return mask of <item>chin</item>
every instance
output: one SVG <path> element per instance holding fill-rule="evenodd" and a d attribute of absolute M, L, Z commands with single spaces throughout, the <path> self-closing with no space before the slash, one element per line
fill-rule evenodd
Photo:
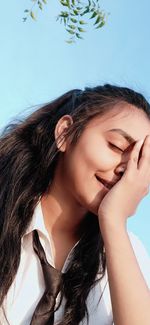
<path fill-rule="evenodd" d="M 88 206 L 88 210 L 94 214 L 98 216 L 98 211 L 101 203 L 103 199 L 108 192 L 110 190 L 106 189 L 103 189 L 102 191 L 98 193 L 94 199 Z"/>
<path fill-rule="evenodd" d="M 98 216 L 98 213 L 99 207 L 103 199 L 108 192 L 109 190 L 103 187 L 101 190 L 97 191 L 98 192 L 93 194 L 95 195 L 90 195 L 90 191 L 83 196 L 79 195 L 78 198 L 76 197 L 78 204 L 81 207 L 79 208 L 83 208 L 83 211 L 89 211 L 97 216 Z"/>

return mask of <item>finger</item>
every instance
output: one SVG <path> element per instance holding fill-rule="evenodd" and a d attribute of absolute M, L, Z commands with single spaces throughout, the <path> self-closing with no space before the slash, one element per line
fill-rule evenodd
<path fill-rule="evenodd" d="M 149 169 L 150 172 L 150 168 L 149 165 L 150 167 L 150 136 L 148 136 L 150 135 L 146 136 L 143 147 L 141 152 L 141 156 L 139 162 L 139 169 L 143 169 L 144 171 L 144 168 L 149 167 Z"/>
<path fill-rule="evenodd" d="M 135 168 L 135 167 L 137 168 L 138 167 L 138 163 L 140 155 L 140 152 L 144 141 L 143 139 L 138 141 L 137 141 L 134 146 L 131 152 L 129 160 L 127 165 L 127 169 L 129 169 L 133 167 Z"/>

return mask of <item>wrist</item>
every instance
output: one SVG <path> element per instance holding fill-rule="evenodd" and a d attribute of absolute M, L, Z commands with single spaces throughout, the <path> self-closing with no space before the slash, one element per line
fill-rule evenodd
<path fill-rule="evenodd" d="M 118 219 L 117 217 L 112 215 L 111 218 L 111 219 L 103 216 L 102 219 L 100 216 L 99 219 L 99 223 L 100 229 L 103 239 L 113 237 L 111 236 L 115 237 L 115 235 L 117 240 L 117 235 L 121 233 L 127 233 L 127 225 L 126 220 L 123 220 L 123 217 L 122 219 L 120 215 Z"/>

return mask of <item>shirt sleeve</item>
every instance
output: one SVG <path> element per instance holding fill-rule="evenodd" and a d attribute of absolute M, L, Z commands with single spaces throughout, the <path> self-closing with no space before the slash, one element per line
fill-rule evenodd
<path fill-rule="evenodd" d="M 129 231 L 128 233 L 130 240 L 131 243 L 134 251 L 134 253 L 138 262 L 140 269 L 146 282 L 149 289 L 150 289 L 150 257 L 143 244 L 139 238 L 134 233 Z"/>

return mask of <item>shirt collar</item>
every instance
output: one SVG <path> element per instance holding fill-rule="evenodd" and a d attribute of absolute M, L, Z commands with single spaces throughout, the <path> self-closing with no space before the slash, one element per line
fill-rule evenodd
<path fill-rule="evenodd" d="M 33 216 L 31 222 L 28 227 L 25 233 L 22 238 L 22 244 L 23 244 L 25 236 L 30 234 L 33 230 L 37 230 L 41 232 L 48 240 L 49 242 L 49 235 L 46 228 L 44 221 L 43 213 L 42 211 L 41 200 L 39 200 L 34 210 Z M 79 239 L 72 248 L 68 254 L 68 255 L 64 263 L 63 267 L 61 271 L 62 273 L 66 272 L 68 264 L 69 264 L 70 258 L 71 260 L 73 256 L 73 252 L 75 248 L 79 242 Z"/>
<path fill-rule="evenodd" d="M 31 222 L 26 230 L 26 231 L 23 236 L 23 237 L 27 235 L 33 231 L 34 230 L 38 230 L 43 234 L 49 239 L 48 231 L 47 230 L 44 221 L 43 213 L 42 211 L 41 200 L 39 200 L 34 210 L 33 216 Z M 76 247 L 76 246 L 80 240 L 80 238 L 73 247 L 72 249 Z"/>
<path fill-rule="evenodd" d="M 34 211 L 31 222 L 30 223 L 23 237 L 26 235 L 27 235 L 33 231 L 34 230 L 38 230 L 43 233 L 46 237 L 48 237 L 48 233 L 46 229 L 46 227 L 44 221 L 42 209 L 41 202 L 41 200 L 39 200 L 34 210 Z"/>

